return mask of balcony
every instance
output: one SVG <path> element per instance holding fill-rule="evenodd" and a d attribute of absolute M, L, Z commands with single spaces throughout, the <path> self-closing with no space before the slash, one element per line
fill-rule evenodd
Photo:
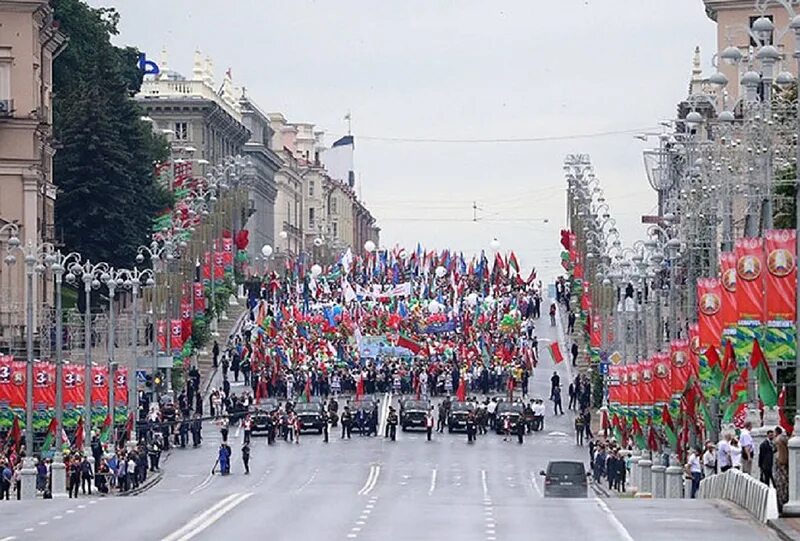
<path fill-rule="evenodd" d="M 177 99 L 194 99 L 211 101 L 217 104 L 237 121 L 241 122 L 241 114 L 237 106 L 230 103 L 217 94 L 214 90 L 202 81 L 180 80 L 145 80 L 142 84 L 140 92 L 136 97 L 150 99 L 154 98 Z"/>

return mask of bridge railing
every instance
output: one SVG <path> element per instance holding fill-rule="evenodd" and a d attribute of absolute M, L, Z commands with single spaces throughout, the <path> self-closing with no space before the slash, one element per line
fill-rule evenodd
<path fill-rule="evenodd" d="M 725 472 L 707 477 L 701 481 L 697 497 L 705 499 L 723 499 L 734 503 L 748 512 L 758 520 L 765 523 L 769 520 L 778 518 L 777 496 L 774 488 L 766 485 L 755 478 L 736 469 L 730 469 Z"/>

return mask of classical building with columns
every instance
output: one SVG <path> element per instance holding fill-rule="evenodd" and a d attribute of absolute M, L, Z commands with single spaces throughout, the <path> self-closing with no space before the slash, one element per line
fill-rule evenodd
<path fill-rule="evenodd" d="M 20 239 L 26 243 L 55 242 L 57 236 L 54 226 L 54 207 L 56 195 L 52 164 L 55 151 L 52 135 L 52 61 L 68 43 L 65 36 L 60 33 L 48 0 L 0 0 L 0 148 L 0 228 L 9 223 L 16 223 L 20 228 Z M 18 256 L 16 266 L 0 265 L 0 350 L 12 336 L 20 337 L 22 333 L 26 298 L 22 257 Z M 45 278 L 39 277 L 34 282 L 34 310 L 50 299 Z M 0 241 L 8 240 L 6 234 Z"/>

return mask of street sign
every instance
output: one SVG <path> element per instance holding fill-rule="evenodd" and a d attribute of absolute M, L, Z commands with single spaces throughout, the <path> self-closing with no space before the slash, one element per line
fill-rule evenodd
<path fill-rule="evenodd" d="M 609 359 L 612 364 L 617 365 L 621 363 L 622 361 L 622 356 L 618 351 L 614 351 L 609 357 Z"/>
<path fill-rule="evenodd" d="M 141 385 L 145 385 L 146 381 L 146 376 L 147 372 L 144 370 L 137 370 L 136 372 L 136 376 L 137 384 Z"/>
<path fill-rule="evenodd" d="M 604 376 L 608 375 L 609 369 L 609 363 L 605 362 L 600 362 L 599 365 L 600 374 Z"/>

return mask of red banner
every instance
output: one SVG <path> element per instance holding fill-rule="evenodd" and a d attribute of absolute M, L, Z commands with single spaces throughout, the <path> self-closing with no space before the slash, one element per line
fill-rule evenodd
<path fill-rule="evenodd" d="M 85 399 L 84 392 L 85 388 L 84 383 L 84 375 L 85 367 L 74 364 L 65 364 L 63 367 L 63 400 L 65 409 L 73 409 L 84 406 Z"/>
<path fill-rule="evenodd" d="M 195 282 L 193 285 L 193 306 L 194 312 L 196 316 L 201 316 L 205 313 L 206 307 L 206 300 L 204 291 L 204 287 L 203 283 L 199 282 Z"/>
<path fill-rule="evenodd" d="M 185 294 L 182 298 L 180 307 L 182 330 L 182 339 L 184 342 L 191 337 L 193 316 L 193 302 L 192 296 Z"/>
<path fill-rule="evenodd" d="M 693 369 L 691 362 L 691 356 L 689 348 L 689 340 L 683 339 L 678 340 L 673 340 L 670 345 L 671 375 L 671 390 L 673 394 L 681 394 L 685 388 Z"/>
<path fill-rule="evenodd" d="M 128 371 L 127 367 L 118 367 L 115 374 L 114 397 L 115 407 L 120 406 L 127 405 L 128 399 Z"/>
<path fill-rule="evenodd" d="M 629 373 L 628 366 L 624 365 L 619 365 L 620 373 L 620 382 L 619 393 L 620 403 L 623 405 L 630 405 L 630 386 Z"/>
<path fill-rule="evenodd" d="M 608 377 L 607 381 L 608 389 L 608 397 L 609 403 L 616 404 L 620 404 L 620 398 L 619 394 L 620 386 L 620 373 L 621 365 L 610 364 L 608 368 Z"/>
<path fill-rule="evenodd" d="M 34 409 L 40 409 L 55 408 L 55 365 L 47 362 L 36 362 L 33 367 L 34 385 L 33 393 L 34 397 Z"/>
<path fill-rule="evenodd" d="M 732 252 L 724 252 L 720 254 L 720 268 L 721 296 L 720 318 L 723 329 L 735 326 L 738 321 L 738 315 L 736 299 L 736 255 Z"/>
<path fill-rule="evenodd" d="M 108 406 L 109 391 L 108 370 L 106 366 L 92 366 L 92 377 L 91 400 L 93 406 Z"/>
<path fill-rule="evenodd" d="M 666 353 L 656 353 L 653 358 L 654 362 L 653 371 L 653 392 L 654 402 L 660 404 L 669 403 L 672 396 L 672 384 L 671 380 L 672 376 L 671 361 L 670 354 Z"/>
<path fill-rule="evenodd" d="M 764 296 L 763 285 L 764 279 L 763 275 L 764 263 L 762 238 L 740 238 L 735 241 L 736 268 L 737 270 L 736 297 L 738 320 L 765 321 L 763 294 Z"/>
<path fill-rule="evenodd" d="M 158 320 L 157 325 L 157 338 L 158 344 L 160 351 L 166 351 L 166 333 L 167 335 L 166 320 Z"/>
<path fill-rule="evenodd" d="M 699 324 L 695 323 L 689 325 L 689 360 L 695 375 L 699 374 L 699 359 L 704 349 L 701 345 L 699 330 Z"/>
<path fill-rule="evenodd" d="M 232 257 L 229 265 L 227 262 L 227 253 L 222 251 L 214 251 L 214 257 L 215 275 L 218 280 L 223 279 L 225 270 L 232 268 Z"/>
<path fill-rule="evenodd" d="M 26 387 L 25 383 L 26 369 L 25 362 L 18 361 L 14 361 L 12 356 L 0 356 L 0 406 L 12 408 L 25 408 L 26 404 Z"/>
<path fill-rule="evenodd" d="M 180 318 L 175 320 L 171 320 L 171 347 L 172 351 L 180 351 L 183 347 L 182 328 L 182 324 Z"/>
<path fill-rule="evenodd" d="M 765 278 L 767 309 L 767 320 L 772 321 L 781 320 L 794 322 L 796 315 L 797 279 L 796 254 L 796 230 L 769 230 L 765 232 L 764 245 L 766 256 L 766 269 Z"/>
<path fill-rule="evenodd" d="M 697 293 L 700 346 L 704 349 L 710 345 L 719 346 L 721 338 L 722 324 L 720 313 L 721 305 L 721 286 L 719 280 L 715 278 L 701 278 L 697 280 Z"/>
<path fill-rule="evenodd" d="M 233 267 L 233 238 L 227 237 L 222 239 L 222 250 L 224 267 L 227 269 Z"/>
<path fill-rule="evenodd" d="M 640 389 L 639 393 L 640 397 L 640 404 L 646 406 L 650 406 L 654 404 L 654 394 L 653 390 L 654 384 L 654 375 L 653 371 L 654 361 L 652 357 L 647 359 L 643 359 L 639 361 L 640 385 L 639 384 Z"/>
<path fill-rule="evenodd" d="M 632 406 L 637 406 L 641 404 L 641 382 L 640 378 L 641 372 L 641 367 L 635 362 L 631 362 L 627 367 L 629 400 L 628 404 Z"/>

